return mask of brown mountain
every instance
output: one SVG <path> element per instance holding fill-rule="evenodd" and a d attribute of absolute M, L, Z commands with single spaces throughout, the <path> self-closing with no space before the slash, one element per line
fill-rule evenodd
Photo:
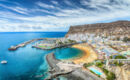
<path fill-rule="evenodd" d="M 115 21 L 117 22 L 105 23 L 101 23 L 91 24 L 83 25 L 71 26 L 67 34 L 66 33 L 66 38 L 69 34 L 84 33 L 94 33 L 98 35 L 105 34 L 106 36 L 115 35 L 125 35 L 123 36 L 128 35 L 130 36 L 130 21 Z"/>

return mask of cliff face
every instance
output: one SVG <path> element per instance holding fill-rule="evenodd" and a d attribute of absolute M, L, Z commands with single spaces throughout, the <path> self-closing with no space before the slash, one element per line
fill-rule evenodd
<path fill-rule="evenodd" d="M 118 67 L 112 67 L 109 69 L 110 71 L 115 73 L 116 75 L 116 80 L 130 80 L 130 75 L 129 77 L 130 71 L 130 65 L 124 65 L 126 66 Z"/>
<path fill-rule="evenodd" d="M 94 33 L 98 35 L 103 34 L 107 36 L 112 35 L 130 35 L 130 21 L 115 21 L 117 22 L 105 23 L 101 23 L 93 24 L 81 25 L 75 26 L 71 26 L 66 36 L 66 37 L 71 34 L 80 33 Z"/>

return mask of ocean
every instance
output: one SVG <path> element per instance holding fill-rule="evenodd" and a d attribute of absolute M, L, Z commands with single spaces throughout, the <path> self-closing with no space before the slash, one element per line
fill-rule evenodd
<path fill-rule="evenodd" d="M 80 50 L 73 48 L 59 48 L 52 50 L 42 50 L 34 48 L 32 48 L 32 45 L 35 43 L 32 43 L 15 51 L 8 51 L 8 48 L 13 45 L 16 45 L 25 41 L 26 41 L 37 38 L 53 38 L 64 37 L 66 33 L 67 32 L 0 32 L 0 61 L 5 60 L 9 61 L 8 62 L 7 64 L 0 64 L 0 80 L 44 80 L 45 76 L 46 78 L 48 74 L 47 72 L 48 68 L 48 65 L 45 58 L 48 53 L 55 51 L 55 55 L 57 59 L 68 59 L 79 55 L 81 52 Z"/>

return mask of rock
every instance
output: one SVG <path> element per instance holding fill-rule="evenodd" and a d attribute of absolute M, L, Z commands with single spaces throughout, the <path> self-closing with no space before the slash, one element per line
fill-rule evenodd
<path fill-rule="evenodd" d="M 130 80 L 130 75 L 129 77 L 130 71 L 130 65 L 125 65 L 127 66 L 121 66 L 123 67 L 116 66 L 110 67 L 110 69 L 109 70 L 115 73 L 116 77 L 116 80 Z"/>
<path fill-rule="evenodd" d="M 66 35 L 67 38 L 70 34 L 81 33 L 94 33 L 98 35 L 100 35 L 104 34 L 105 36 L 114 35 L 125 35 L 125 36 L 130 34 L 130 21 L 115 21 L 117 22 L 105 23 L 101 23 L 93 24 L 81 25 L 75 26 L 71 26 L 68 33 Z"/>

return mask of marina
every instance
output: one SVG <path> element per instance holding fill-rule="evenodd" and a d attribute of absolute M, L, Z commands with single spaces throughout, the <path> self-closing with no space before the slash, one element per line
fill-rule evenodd
<path fill-rule="evenodd" d="M 65 47 L 74 45 L 75 44 L 80 44 L 78 43 L 73 43 L 69 44 L 61 45 L 51 47 L 47 46 L 49 47 L 45 46 L 40 47 L 38 46 L 34 46 L 34 45 L 31 47 L 44 50 L 52 50 L 53 49 Z"/>
<path fill-rule="evenodd" d="M 72 40 L 64 38 L 51 38 L 49 39 L 48 37 L 48 39 L 40 41 L 41 42 L 38 42 L 32 46 L 34 48 L 46 50 L 50 50 L 58 48 L 66 47 L 71 46 L 75 44 L 80 44 L 74 40 Z"/>

